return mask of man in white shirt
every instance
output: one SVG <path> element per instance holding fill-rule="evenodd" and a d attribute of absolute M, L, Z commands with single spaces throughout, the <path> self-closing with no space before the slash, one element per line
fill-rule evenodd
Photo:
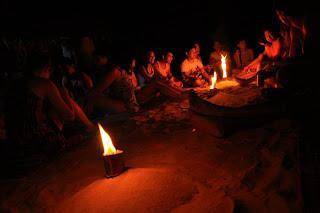
<path fill-rule="evenodd" d="M 187 54 L 187 58 L 182 62 L 181 66 L 181 70 L 183 78 L 184 81 L 191 86 L 196 87 L 203 87 L 208 86 L 208 85 L 211 81 L 210 77 L 206 72 L 202 63 L 197 57 L 196 50 L 195 48 L 191 48 L 188 52 Z"/>

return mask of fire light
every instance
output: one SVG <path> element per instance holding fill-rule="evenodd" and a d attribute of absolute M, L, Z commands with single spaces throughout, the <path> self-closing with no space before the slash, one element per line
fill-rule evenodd
<path fill-rule="evenodd" d="M 98 123 L 98 125 L 103 146 L 104 150 L 103 156 L 112 155 L 112 154 L 116 154 L 117 151 L 112 142 L 111 138 L 108 133 L 104 130 L 100 123 Z"/>
<path fill-rule="evenodd" d="M 227 54 L 226 56 L 225 54 L 225 56 L 221 54 L 221 65 L 223 73 L 223 78 L 227 78 L 226 61 Z"/>
<path fill-rule="evenodd" d="M 103 146 L 104 151 L 103 154 L 104 163 L 106 174 L 105 176 L 108 178 L 114 177 L 118 175 L 124 171 L 124 170 L 123 151 L 121 150 L 117 150 L 114 146 L 112 142 L 111 138 L 108 133 L 104 130 L 102 126 L 98 123 L 101 139 Z"/>
<path fill-rule="evenodd" d="M 215 71 L 214 74 L 214 75 L 211 79 L 212 82 L 210 86 L 210 90 L 212 90 L 216 87 L 215 86 L 217 79 L 217 75 Z"/>

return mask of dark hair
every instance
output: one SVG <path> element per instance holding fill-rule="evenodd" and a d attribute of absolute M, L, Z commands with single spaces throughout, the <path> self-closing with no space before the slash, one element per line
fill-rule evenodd
<path fill-rule="evenodd" d="M 124 55 L 120 57 L 119 56 L 118 60 L 115 61 L 119 67 L 120 66 L 123 69 L 127 71 L 130 69 L 131 64 L 134 59 L 136 60 L 136 57 L 133 55 Z"/>
<path fill-rule="evenodd" d="M 193 43 L 192 45 L 188 45 L 186 49 L 186 54 L 188 54 L 191 49 L 195 48 Z"/>
<path fill-rule="evenodd" d="M 147 66 L 149 62 L 149 55 L 152 51 L 155 55 L 156 57 L 156 54 L 154 50 L 148 50 L 147 53 L 141 62 L 142 62 L 141 65 L 143 66 Z"/>
<path fill-rule="evenodd" d="M 162 51 L 161 52 L 161 59 L 163 59 L 170 53 L 174 54 L 172 52 L 172 51 L 166 49 Z"/>
<path fill-rule="evenodd" d="M 269 28 L 270 29 L 266 29 L 265 31 L 269 31 L 270 33 L 275 39 L 280 37 L 280 32 L 277 30 Z"/>
<path fill-rule="evenodd" d="M 197 41 L 193 43 L 193 47 L 195 47 L 197 44 L 200 48 L 200 42 Z"/>
<path fill-rule="evenodd" d="M 109 58 L 109 53 L 106 49 L 102 48 L 97 48 L 99 49 L 95 49 L 95 51 L 93 53 L 94 56 L 97 57 L 105 57 Z"/>
<path fill-rule="evenodd" d="M 34 52 L 30 54 L 28 62 L 28 67 L 29 71 L 33 72 L 34 71 L 40 70 L 44 68 L 49 65 L 51 65 L 51 58 L 48 52 Z"/>
<path fill-rule="evenodd" d="M 74 60 L 73 60 L 70 58 L 63 58 L 62 60 L 61 58 L 61 63 L 59 63 L 63 66 L 71 65 L 75 64 Z"/>

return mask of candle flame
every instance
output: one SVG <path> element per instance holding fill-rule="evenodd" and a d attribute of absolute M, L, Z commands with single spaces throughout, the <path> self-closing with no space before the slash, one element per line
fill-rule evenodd
<path fill-rule="evenodd" d="M 103 128 L 100 124 L 99 122 L 98 124 L 99 128 L 101 137 L 104 150 L 103 156 L 112 155 L 112 154 L 116 154 L 116 148 L 113 146 L 111 138 L 109 135 Z"/>
<path fill-rule="evenodd" d="M 212 82 L 210 86 L 210 89 L 214 89 L 215 87 L 216 82 L 217 80 L 217 76 L 216 72 L 214 72 L 214 76 L 212 77 L 211 78 L 211 82 Z"/>
<path fill-rule="evenodd" d="M 221 54 L 221 65 L 223 73 L 223 78 L 227 78 L 226 63 L 226 59 L 227 55 L 225 55 L 225 56 Z"/>

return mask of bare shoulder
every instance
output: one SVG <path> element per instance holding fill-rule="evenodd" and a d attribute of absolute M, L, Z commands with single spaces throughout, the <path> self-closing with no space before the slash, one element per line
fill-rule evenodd
<path fill-rule="evenodd" d="M 56 86 L 51 80 L 48 79 L 36 78 L 29 81 L 29 85 L 32 91 L 38 96 L 43 97 L 47 95 L 49 91 L 52 91 L 58 88 Z"/>
<path fill-rule="evenodd" d="M 52 85 L 53 83 L 52 81 L 48 79 L 38 78 L 33 78 L 35 79 L 31 79 L 30 82 L 31 86 L 34 87 L 41 87 L 45 88 L 46 86 L 46 88 Z"/>

